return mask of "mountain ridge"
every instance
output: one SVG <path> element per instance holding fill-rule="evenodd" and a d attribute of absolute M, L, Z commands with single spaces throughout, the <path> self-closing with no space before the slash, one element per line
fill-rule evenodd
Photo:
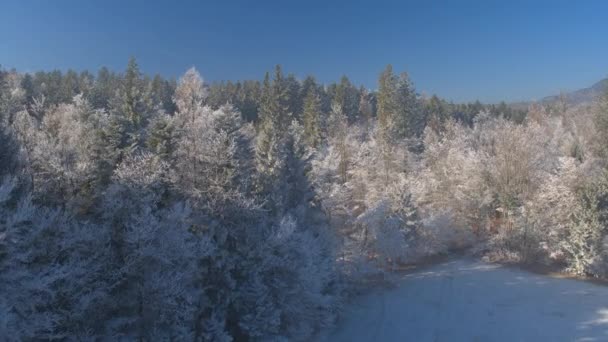
<path fill-rule="evenodd" d="M 604 94 L 608 89 L 608 78 L 604 78 L 591 86 L 569 92 L 564 92 L 560 94 L 547 96 L 535 101 L 526 101 L 510 103 L 510 107 L 518 109 L 526 109 L 530 104 L 537 103 L 547 105 L 553 104 L 565 99 L 567 105 L 571 106 L 575 106 L 587 104 L 591 104 Z"/>

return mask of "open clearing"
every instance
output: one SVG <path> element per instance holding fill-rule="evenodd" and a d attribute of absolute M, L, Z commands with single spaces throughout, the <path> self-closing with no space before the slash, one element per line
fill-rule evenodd
<path fill-rule="evenodd" d="M 608 287 L 571 279 L 559 279 L 518 270 L 466 259 L 450 261 L 401 276 L 395 288 L 379 290 L 361 297 L 349 304 L 336 328 L 323 339 L 329 341 L 483 341 L 608 341 Z"/>

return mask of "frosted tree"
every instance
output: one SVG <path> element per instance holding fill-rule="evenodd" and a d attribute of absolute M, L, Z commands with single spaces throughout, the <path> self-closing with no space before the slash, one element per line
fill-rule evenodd
<path fill-rule="evenodd" d="M 273 233 L 262 243 L 257 253 L 262 259 L 248 267 L 251 281 L 244 285 L 242 294 L 245 313 L 241 325 L 253 339 L 267 339 L 286 338 L 290 340 L 308 340 L 323 327 L 330 326 L 335 318 L 333 311 L 336 306 L 334 289 L 331 285 L 334 280 L 335 272 L 328 243 L 321 235 L 303 227 L 292 216 L 284 216 Z M 306 317 L 314 317 L 313 321 Z"/>
<path fill-rule="evenodd" d="M 234 182 L 239 173 L 237 159 L 239 130 L 241 126 L 240 114 L 230 106 L 224 106 L 217 110 L 213 110 L 208 107 L 201 108 L 195 120 L 182 128 L 176 144 L 175 161 L 175 183 L 178 189 L 192 198 L 212 206 L 231 196 L 232 192 L 236 187 Z"/>
<path fill-rule="evenodd" d="M 600 274 L 598 264 L 605 262 L 601 260 L 602 252 L 602 239 L 604 234 L 604 228 L 601 221 L 598 205 L 597 189 L 589 188 L 583 190 L 580 196 L 580 202 L 579 207 L 572 212 L 572 221 L 568 228 L 568 236 L 562 241 L 562 246 L 566 254 L 566 258 L 568 262 L 570 271 L 576 274 L 583 275 L 587 275 L 591 274 L 596 275 Z"/>
<path fill-rule="evenodd" d="M 187 70 L 185 74 L 180 79 L 174 94 L 173 99 L 177 107 L 176 117 L 178 118 L 179 124 L 184 124 L 187 122 L 194 122 L 199 111 L 204 107 L 204 103 L 208 95 L 208 91 L 204 86 L 204 82 L 197 70 L 194 67 Z"/>
<path fill-rule="evenodd" d="M 14 208 L 7 206 L 8 200 L 17 196 L 13 190 L 16 184 L 9 181 L 0 186 L 0 213 L 3 230 L 0 234 L 0 249 L 3 255 L 0 259 L 0 289 L 5 296 L 4 307 L 7 321 L 2 334 L 10 340 L 39 339 L 90 339 L 100 335 L 101 330 L 99 319 L 104 320 L 104 314 L 99 309 L 106 302 L 107 286 L 104 277 L 106 250 L 103 245 L 108 241 L 106 231 L 93 224 L 75 221 L 69 214 L 58 209 L 39 207 L 33 204 L 29 195 L 16 197 L 18 205 Z"/>
<path fill-rule="evenodd" d="M 424 140 L 425 150 L 422 156 L 420 169 L 412 176 L 412 190 L 419 205 L 423 207 L 433 216 L 449 215 L 455 227 L 469 227 L 475 234 L 482 233 L 486 219 L 492 210 L 493 195 L 485 179 L 486 175 L 485 170 L 486 154 L 476 149 L 472 132 L 467 128 L 454 122 L 447 122 L 444 131 L 437 133 L 429 126 L 425 131 Z"/>
<path fill-rule="evenodd" d="M 26 95 L 24 90 L 21 86 L 21 75 L 14 72 L 8 72 L 0 69 L 0 121 L 5 125 L 11 125 L 15 114 L 20 111 L 25 109 L 25 99 Z"/>
<path fill-rule="evenodd" d="M 116 170 L 113 183 L 108 190 L 104 199 L 105 219 L 112 231 L 112 259 L 115 268 L 107 275 L 110 285 L 110 296 L 109 309 L 116 313 L 105 323 L 108 333 L 116 338 L 147 340 L 155 338 L 178 339 L 192 338 L 192 327 L 195 309 L 193 305 L 195 265 L 198 252 L 204 255 L 213 251 L 211 241 L 205 238 L 195 238 L 188 229 L 192 224 L 192 212 L 186 204 L 176 203 L 167 208 L 162 208 L 161 203 L 168 181 L 168 166 L 149 153 L 127 157 Z"/>

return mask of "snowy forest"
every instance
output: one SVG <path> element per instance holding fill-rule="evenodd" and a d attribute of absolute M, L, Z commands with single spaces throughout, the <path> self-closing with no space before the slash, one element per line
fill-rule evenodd
<path fill-rule="evenodd" d="M 25 72 L 0 68 L 0 335 L 7 341 L 69 340 L 208 341 L 308 341 L 335 324 L 346 302 L 374 279 L 387 279 L 405 265 L 452 252 L 463 252 L 480 259 L 498 263 L 547 265 L 578 276 L 608 279 L 608 96 L 590 106 L 570 106 L 564 101 L 531 104 L 524 110 L 506 104 L 456 103 L 418 93 L 405 71 L 394 71 L 390 65 L 380 72 L 375 90 L 355 85 L 345 76 L 335 83 L 321 84 L 311 76 L 301 80 L 277 67 L 258 80 L 208 82 L 192 67 L 177 80 L 143 74 L 132 57 L 125 70 Z"/>

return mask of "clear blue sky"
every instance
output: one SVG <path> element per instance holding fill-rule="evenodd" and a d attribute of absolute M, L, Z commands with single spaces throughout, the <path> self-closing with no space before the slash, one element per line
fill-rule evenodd
<path fill-rule="evenodd" d="M 458 101 L 478 99 L 486 101 L 534 99 L 559 92 L 588 86 L 608 75 L 608 1 L 511 1 L 507 0 L 382 2 L 378 1 L 260 1 L 125 1 L 3 0 L 0 4 L 0 65 L 24 71 L 59 69 L 95 70 L 104 65 L 116 70 L 123 70 L 130 55 L 136 56 L 144 72 L 178 76 L 191 66 L 197 67 L 206 80 L 239 79 L 259 79 L 277 63 L 300 77 L 311 73 L 324 82 L 336 80 L 344 73 L 356 83 L 375 89 L 378 74 L 388 62 L 398 71 L 408 71 L 419 91 Z"/>

